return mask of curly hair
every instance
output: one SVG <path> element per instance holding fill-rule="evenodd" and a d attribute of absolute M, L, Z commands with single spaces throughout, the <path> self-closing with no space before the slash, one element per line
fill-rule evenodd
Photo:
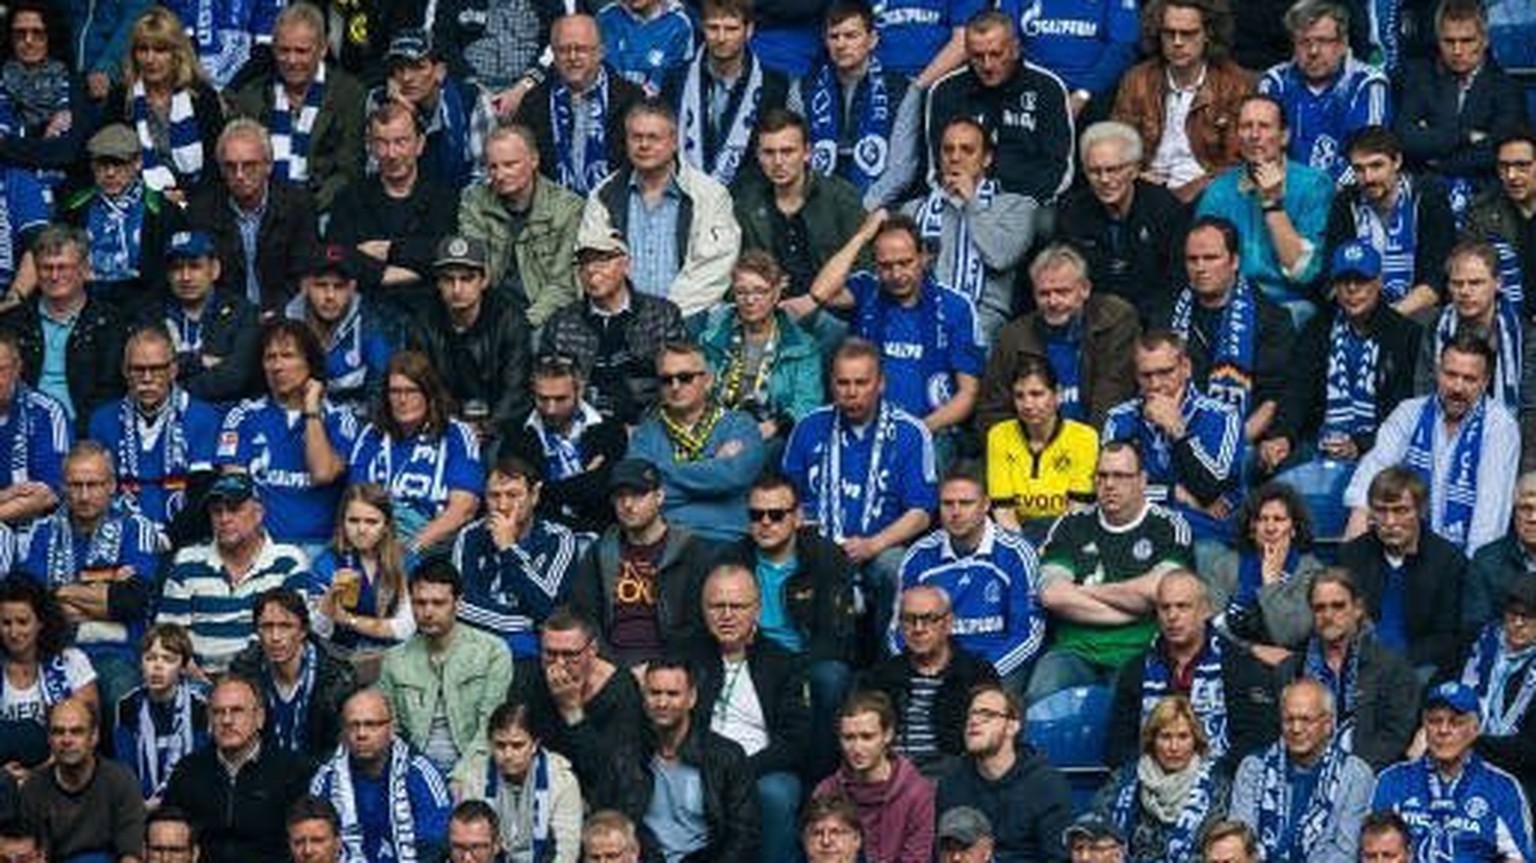
<path fill-rule="evenodd" d="M 1220 62 L 1228 57 L 1234 39 L 1235 23 L 1228 0 L 1152 0 L 1144 9 L 1141 20 L 1141 42 L 1143 51 L 1150 57 L 1161 57 L 1161 30 L 1165 10 L 1170 7 L 1196 9 L 1201 15 L 1206 40 L 1205 57 L 1209 62 Z"/>
<path fill-rule="evenodd" d="M 57 656 L 71 643 L 71 629 L 61 606 L 53 596 L 39 584 L 27 578 L 13 575 L 0 580 L 0 604 L 27 604 L 39 621 L 40 627 L 37 639 L 37 654 L 39 660 Z"/>
<path fill-rule="evenodd" d="M 1304 501 L 1298 492 L 1288 484 L 1270 481 L 1249 493 L 1237 511 L 1237 541 L 1240 550 L 1248 552 L 1258 551 L 1253 539 L 1253 529 L 1262 508 L 1271 501 L 1278 501 L 1284 506 L 1293 523 L 1295 532 L 1291 547 L 1299 551 L 1311 548 L 1313 540 L 1311 515 Z"/>

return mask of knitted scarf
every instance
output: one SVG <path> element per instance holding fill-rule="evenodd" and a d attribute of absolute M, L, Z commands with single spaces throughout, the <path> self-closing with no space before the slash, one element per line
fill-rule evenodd
<path fill-rule="evenodd" d="M 20 259 L 19 251 L 25 252 L 25 248 L 19 250 L 16 245 L 9 205 L 0 206 L 0 282 L 6 283 L 8 289 Z M 0 200 L 10 201 L 7 192 L 9 168 L 0 167 Z"/>
<path fill-rule="evenodd" d="M 409 747 L 402 738 L 396 737 L 391 744 L 387 782 L 387 796 L 390 812 L 391 843 L 396 852 L 396 863 L 417 863 L 416 835 L 409 790 L 409 776 L 412 757 Z M 363 846 L 364 836 L 354 792 L 349 754 L 346 746 L 340 746 L 321 770 L 329 770 L 333 778 L 329 788 L 329 799 L 340 816 L 343 846 L 346 850 L 346 863 L 368 863 Z"/>
<path fill-rule="evenodd" d="M 163 164 L 155 146 L 150 124 L 151 111 L 142 81 L 135 81 L 132 91 L 132 116 L 142 148 L 142 175 L 145 185 L 157 191 L 178 186 L 177 174 L 185 176 L 190 183 L 195 183 L 201 175 L 205 158 L 191 90 L 179 89 L 172 95 L 168 120 L 172 167 Z"/>
<path fill-rule="evenodd" d="M 524 424 L 534 431 L 540 442 L 545 458 L 545 479 L 552 482 L 581 474 L 586 469 L 581 457 L 579 443 L 586 430 L 602 421 L 601 413 L 584 401 L 580 401 L 577 406 L 569 428 L 563 433 L 550 431 L 537 411 L 531 412 Z"/>
<path fill-rule="evenodd" d="M 1358 237 L 1381 253 L 1381 274 L 1383 300 L 1389 303 L 1395 303 L 1402 299 L 1414 285 L 1416 241 L 1419 235 L 1417 225 L 1417 209 L 1418 197 L 1412 182 L 1406 174 L 1398 179 L 1395 202 L 1390 212 L 1384 215 L 1359 195 L 1354 196 L 1350 204 Z"/>
<path fill-rule="evenodd" d="M 1211 758 L 1221 758 L 1229 748 L 1228 721 L 1222 672 L 1223 648 L 1221 641 L 1213 636 L 1208 627 L 1204 647 L 1194 661 L 1194 670 L 1189 695 L 1191 707 L 1201 723 L 1209 744 Z M 1160 634 L 1144 659 L 1141 704 L 1141 716 L 1143 721 L 1149 716 L 1159 701 L 1172 693 L 1172 670 L 1164 657 L 1166 648 Z"/>
<path fill-rule="evenodd" d="M 873 435 L 868 467 L 859 500 L 862 507 L 855 525 L 845 525 L 843 511 L 842 451 L 845 439 L 854 437 L 840 412 L 834 412 L 829 438 L 821 454 L 817 495 L 817 519 L 827 537 L 837 543 L 851 536 L 867 536 L 871 526 L 880 518 L 887 481 L 883 476 L 885 448 L 895 444 L 897 432 L 893 406 L 882 398 L 869 433 Z"/>
<path fill-rule="evenodd" d="M 703 68 L 707 51 L 702 47 L 688 68 L 681 98 L 678 127 L 679 147 L 683 157 L 722 184 L 731 184 L 746 155 L 748 143 L 755 127 L 762 90 L 763 73 L 761 64 L 755 55 L 747 53 L 746 81 L 729 122 L 726 134 L 715 149 L 713 161 L 705 159 L 708 148 L 706 137 L 709 109 L 708 85 L 704 80 Z"/>
<path fill-rule="evenodd" d="M 78 582 L 80 571 L 84 568 L 115 566 L 120 562 L 125 525 L 123 516 L 110 514 L 103 517 L 91 534 L 85 559 L 78 561 L 75 548 L 74 531 L 66 507 L 59 507 L 47 520 L 44 535 L 34 537 L 32 541 L 47 541 L 46 563 L 47 586 L 51 589 Z"/>
<path fill-rule="evenodd" d="M 1157 859 L 1171 863 L 1183 863 L 1197 846 L 1201 828 L 1210 811 L 1213 801 L 1215 774 L 1213 761 L 1197 755 L 1182 772 L 1167 774 L 1150 755 L 1142 755 L 1134 771 L 1127 772 L 1111 806 L 1110 817 L 1124 835 L 1131 835 L 1143 810 L 1168 826 L 1164 855 Z"/>
<path fill-rule="evenodd" d="M 26 137 L 26 130 L 47 124 L 57 112 L 69 109 L 70 75 L 68 68 L 60 61 L 50 58 L 38 67 L 29 67 L 14 58 L 0 67 L 0 85 L 5 99 L 14 110 L 22 128 L 9 130 L 9 136 Z"/>
<path fill-rule="evenodd" d="M 143 183 L 135 182 L 121 195 L 114 198 L 103 193 L 97 195 L 87 209 L 86 225 L 90 248 L 90 260 L 93 280 L 107 282 L 127 280 L 138 276 L 144 215 L 143 196 Z"/>
<path fill-rule="evenodd" d="M 1519 303 L 1508 296 L 1501 290 L 1495 301 L 1494 326 L 1497 332 L 1497 340 L 1489 333 L 1487 340 L 1496 350 L 1497 358 L 1487 392 L 1513 411 L 1518 411 L 1522 405 L 1520 388 L 1523 351 L 1523 330 Z M 1448 305 L 1441 312 L 1434 332 L 1432 356 L 1439 357 L 1444 345 L 1453 338 L 1461 327 L 1461 321 L 1455 307 Z"/>
<path fill-rule="evenodd" d="M 979 250 L 974 243 L 970 224 L 963 204 L 956 204 L 942 187 L 936 187 L 931 191 L 918 210 L 916 216 L 922 238 L 936 245 L 942 241 L 945 211 L 952 211 L 956 221 L 955 246 L 952 256 L 952 263 L 946 284 L 975 302 L 979 301 L 985 285 L 986 267 Z M 975 207 L 980 210 L 989 208 L 998 190 L 997 181 L 984 178 L 977 186 L 974 196 Z"/>
<path fill-rule="evenodd" d="M 115 455 L 124 491 L 130 497 L 137 498 L 136 492 L 144 479 L 140 461 L 143 454 L 158 449 L 163 453 L 160 483 L 167 492 L 166 515 L 171 515 L 180 510 L 185 494 L 189 464 L 185 419 L 191 397 L 179 387 L 173 387 L 167 398 L 151 417 L 142 416 L 131 398 L 121 399 L 117 420 L 120 433 Z M 159 514 L 152 514 L 152 520 L 160 521 Z"/>
<path fill-rule="evenodd" d="M 530 825 L 531 860 L 538 863 L 546 860 L 545 854 L 552 848 L 552 794 L 550 786 L 548 753 L 540 746 L 536 751 L 523 782 L 523 787 L 519 802 L 519 830 L 523 822 Z M 487 759 L 484 799 L 494 805 L 501 790 L 502 778 L 494 759 Z"/>
<path fill-rule="evenodd" d="M 1206 395 L 1235 407 L 1240 417 L 1247 417 L 1252 388 L 1257 330 L 1257 305 L 1252 287 L 1245 278 L 1239 277 L 1221 314 L 1219 328 L 1210 358 L 1210 369 L 1206 386 Z M 1186 287 L 1176 302 L 1170 326 L 1186 340 L 1190 339 L 1195 301 L 1193 291 Z"/>
<path fill-rule="evenodd" d="M 575 129 L 573 96 L 568 85 L 561 81 L 551 88 L 550 95 L 551 132 L 558 157 L 557 178 L 560 184 L 583 196 L 596 187 L 608 172 L 607 155 L 605 144 L 605 122 L 608 104 L 608 75 L 605 67 L 599 73 L 595 84 L 585 95 L 583 104 L 589 116 L 584 138 L 580 144 L 584 158 L 579 164 L 572 159 L 576 144 L 571 139 Z"/>
<path fill-rule="evenodd" d="M 690 427 L 686 427 L 672 418 L 666 410 L 658 408 L 656 415 L 673 447 L 673 457 L 676 462 L 698 462 L 706 456 L 710 438 L 724 414 L 724 409 L 718 402 L 711 400 L 699 420 Z"/>
<path fill-rule="evenodd" d="M 1237 590 L 1226 607 L 1225 612 L 1229 617 L 1242 613 L 1251 608 L 1257 603 L 1259 593 L 1263 586 L 1262 557 L 1257 551 L 1241 551 L 1239 557 Z M 1281 582 L 1287 581 L 1296 570 L 1299 554 L 1294 547 L 1287 551 Z"/>
<path fill-rule="evenodd" d="M 732 331 L 728 363 L 721 377 L 720 402 L 731 408 L 752 412 L 756 415 L 759 410 L 768 407 L 768 383 L 771 376 L 779 339 L 778 325 L 775 318 L 773 322 L 773 330 L 763 347 L 762 355 L 750 385 L 746 386 L 747 355 L 745 338 L 742 325 L 738 322 Z"/>
<path fill-rule="evenodd" d="M 293 752 L 302 753 L 308 750 L 307 730 L 309 714 L 314 694 L 318 662 L 317 650 L 314 644 L 307 641 L 303 647 L 297 685 L 290 698 L 285 699 L 277 688 L 274 674 L 271 668 L 266 668 L 262 676 L 266 699 L 272 719 L 272 737 L 280 748 Z M 283 710 L 278 709 L 279 705 L 285 705 L 287 709 Z"/>
<path fill-rule="evenodd" d="M 820 66 L 804 96 L 811 143 L 811 168 L 825 177 L 840 172 L 863 193 L 885 172 L 889 148 L 888 139 L 893 121 L 891 101 L 880 62 L 871 55 L 864 78 L 857 84 L 852 107 L 854 130 L 851 164 L 839 165 L 844 103 L 836 71 L 829 62 Z"/>
<path fill-rule="evenodd" d="M 1376 426 L 1376 380 L 1381 344 L 1374 338 L 1360 335 L 1341 311 L 1336 314 L 1329 331 L 1329 351 L 1326 374 L 1325 409 L 1322 437 L 1337 434 L 1354 435 L 1373 431 Z"/>
<path fill-rule="evenodd" d="M 1360 701 L 1359 682 L 1359 665 L 1363 636 L 1357 634 L 1348 647 L 1345 660 L 1339 673 L 1335 674 L 1326 661 L 1320 639 L 1314 636 L 1308 640 L 1303 665 L 1304 675 L 1318 681 L 1329 688 L 1335 698 L 1337 720 L 1335 738 L 1346 751 L 1353 751 L 1352 738 L 1356 710 Z"/>
<path fill-rule="evenodd" d="M 1536 692 L 1536 645 L 1516 652 L 1509 651 L 1504 642 L 1502 621 L 1495 620 L 1484 627 L 1476 641 L 1461 675 L 1460 681 L 1479 693 L 1482 734 L 1499 736 L 1511 735 L 1520 731 L 1520 724 Z M 1513 700 L 1507 696 L 1512 681 L 1518 685 Z"/>
<path fill-rule="evenodd" d="M 161 738 L 156 729 L 152 713 L 152 701 L 146 689 L 134 694 L 139 700 L 135 733 L 137 774 L 140 778 L 143 795 L 147 799 L 159 796 L 168 782 L 172 770 L 181 759 L 192 752 L 194 745 L 191 684 L 185 680 L 181 680 L 172 695 L 172 727 L 163 750 L 160 745 Z"/>
<path fill-rule="evenodd" d="M 28 400 L 29 389 L 25 383 L 18 381 L 15 386 L 4 422 L 0 427 L 0 440 L 9 436 L 8 446 L 10 475 L 9 485 L 19 485 L 30 481 L 30 471 L 29 452 L 30 448 L 29 413 L 23 405 Z M 0 211 L 7 209 L 0 206 Z"/>
<path fill-rule="evenodd" d="M 312 132 L 326 93 L 326 64 L 321 62 L 314 80 L 309 86 L 296 116 L 290 103 L 284 83 L 280 80 L 274 82 L 274 105 L 270 120 L 271 141 L 274 159 L 274 175 L 277 180 L 300 182 L 308 180 L 308 159 Z"/>
<path fill-rule="evenodd" d="M 1461 422 L 1460 432 L 1451 455 L 1449 475 L 1440 478 L 1445 488 L 1445 507 L 1437 532 L 1459 548 L 1465 549 L 1477 498 L 1477 475 L 1488 401 L 1486 396 L 1480 398 Z M 1438 395 L 1426 400 L 1410 439 L 1403 462 L 1428 484 L 1433 484 L 1434 465 L 1433 436 L 1443 419 Z"/>
<path fill-rule="evenodd" d="M 1343 770 L 1349 756 L 1336 734 L 1329 742 L 1317 765 L 1318 777 L 1297 824 L 1287 825 L 1291 809 L 1290 790 L 1286 775 L 1287 757 L 1283 744 L 1276 742 L 1263 752 L 1263 777 L 1258 792 L 1258 817 L 1257 832 L 1267 860 L 1298 860 L 1325 838 L 1334 806 L 1340 799 Z M 1288 838 L 1289 842 L 1282 846 L 1282 841 Z M 1295 848 L 1300 854 L 1290 854 Z"/>

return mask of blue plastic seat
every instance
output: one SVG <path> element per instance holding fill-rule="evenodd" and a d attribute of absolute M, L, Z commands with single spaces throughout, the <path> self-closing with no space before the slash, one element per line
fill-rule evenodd
<path fill-rule="evenodd" d="M 1093 796 L 1110 775 L 1111 770 L 1104 760 L 1105 741 L 1111 701 L 1111 692 L 1108 686 L 1096 685 L 1069 688 L 1055 693 L 1035 703 L 1026 712 L 1025 738 L 1067 778 L 1072 790 L 1075 811 L 1085 811 Z"/>

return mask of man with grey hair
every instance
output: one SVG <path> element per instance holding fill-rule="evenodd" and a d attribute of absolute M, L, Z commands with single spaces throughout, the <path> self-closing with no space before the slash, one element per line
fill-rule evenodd
<path fill-rule="evenodd" d="M 1106 121 L 1090 125 L 1079 138 L 1079 155 L 1088 183 L 1073 190 L 1064 199 L 1057 213 L 1055 238 L 1059 241 L 1071 241 L 1088 262 L 1088 275 L 1100 292 L 1118 296 L 1133 304 L 1143 324 L 1158 318 L 1172 303 L 1171 289 L 1181 271 L 1182 240 L 1189 217 L 1186 207 L 1164 186 L 1147 180 L 1138 173 L 1143 160 L 1143 141 L 1137 130 L 1122 122 Z"/>
<path fill-rule="evenodd" d="M 915 220 L 925 241 L 935 246 L 933 268 L 943 282 L 970 298 L 975 305 L 983 345 L 990 345 L 999 328 L 1012 319 L 1016 268 L 1033 242 L 1040 208 L 1031 197 L 1003 190 L 991 175 L 995 147 L 986 129 L 971 116 L 957 116 L 948 121 L 941 132 L 937 165 L 926 196 L 914 198 L 902 204 L 899 211 Z"/>
<path fill-rule="evenodd" d="M 279 179 L 303 185 L 313 196 L 319 210 L 328 212 L 338 190 L 361 179 L 363 164 L 363 116 L 359 109 L 365 95 L 361 84 L 338 65 L 326 62 L 326 28 L 322 12 L 309 2 L 298 2 L 284 8 L 276 17 L 272 32 L 273 65 L 269 74 L 253 78 L 232 95 L 237 114 L 258 120 L 271 129 L 275 148 L 274 173 Z"/>
<path fill-rule="evenodd" d="M 217 287 L 244 296 L 267 317 L 279 314 L 297 290 L 305 268 L 318 254 L 317 222 L 312 198 L 304 187 L 275 178 L 273 146 L 268 130 L 255 120 L 242 118 L 231 121 L 219 136 L 215 155 L 221 181 L 202 185 L 192 194 L 188 209 L 188 222 L 210 232 L 220 264 Z"/>
<path fill-rule="evenodd" d="M 89 297 L 86 286 L 90 271 L 89 241 L 85 233 L 73 227 L 50 226 L 39 233 L 31 248 L 38 278 L 35 300 L 25 301 L 0 317 L 0 325 L 16 333 L 21 369 L 29 384 L 61 404 L 70 422 L 85 423 L 96 406 L 123 393 L 123 382 L 119 369 L 126 326 L 114 306 Z"/>
<path fill-rule="evenodd" d="M 1096 291 L 1087 260 L 1072 244 L 1052 243 L 1035 256 L 1028 270 L 1034 294 L 1035 310 L 999 329 L 981 381 L 977 414 L 983 434 L 993 426 L 1016 417 L 1012 391 L 1016 375 L 1027 358 L 1048 357 L 1061 387 L 1061 415 L 1099 427 L 1112 406 L 1135 395 L 1133 347 L 1140 330 L 1135 309 L 1122 298 Z"/>
<path fill-rule="evenodd" d="M 1283 860 L 1295 863 L 1354 863 L 1362 820 L 1368 812 L 1374 782 L 1370 766 L 1340 746 L 1335 736 L 1335 700 L 1328 688 L 1308 677 L 1286 685 L 1281 697 L 1279 741 L 1242 759 L 1234 783 L 1229 817 L 1249 825 L 1256 833 L 1266 860 Z"/>
<path fill-rule="evenodd" d="M 1293 59 L 1269 68 L 1258 82 L 1258 92 L 1274 97 L 1284 108 L 1286 123 L 1292 130 L 1287 151 L 1290 158 L 1325 172 L 1337 181 L 1350 167 L 1345 147 L 1353 133 L 1367 126 L 1384 124 L 1388 118 L 1388 80 L 1381 70 L 1352 57 L 1349 44 L 1350 14 L 1346 7 L 1332 0 L 1300 0 L 1287 11 L 1284 22 L 1293 42 Z"/>

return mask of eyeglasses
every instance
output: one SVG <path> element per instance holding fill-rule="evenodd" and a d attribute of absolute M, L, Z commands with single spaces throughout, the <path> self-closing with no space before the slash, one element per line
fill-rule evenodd
<path fill-rule="evenodd" d="M 1536 161 L 1530 160 L 1498 160 L 1496 167 L 1497 172 L 1501 174 L 1516 173 L 1516 172 L 1523 173 L 1529 171 L 1536 165 Z"/>
<path fill-rule="evenodd" d="M 563 650 L 546 647 L 541 648 L 541 654 L 545 660 L 553 662 L 564 662 L 573 661 L 581 657 L 593 643 L 590 638 L 578 648 Z"/>
<path fill-rule="evenodd" d="M 775 524 L 781 523 L 791 514 L 792 510 L 788 508 L 753 508 L 749 507 L 747 511 L 750 522 L 755 523 L 765 520 Z"/>
<path fill-rule="evenodd" d="M 1008 711 L 1000 711 L 988 708 L 971 708 L 967 713 L 967 718 L 985 722 L 991 722 L 999 720 L 1010 720 L 1016 718 L 1014 714 Z"/>
<path fill-rule="evenodd" d="M 1085 173 L 1092 177 L 1111 177 L 1123 172 L 1128 169 L 1134 167 L 1137 163 L 1128 161 L 1115 164 L 1099 166 L 1085 167 Z"/>
<path fill-rule="evenodd" d="M 155 364 L 131 364 L 126 367 L 126 373 L 128 377 L 154 377 L 167 373 L 171 367 L 172 363 L 166 362 Z"/>
<path fill-rule="evenodd" d="M 915 628 L 939 625 L 949 617 L 949 612 L 909 613 L 903 612 L 900 616 L 900 621 L 903 626 Z"/>
<path fill-rule="evenodd" d="M 694 370 L 696 371 L 687 371 L 670 374 L 662 374 L 658 375 L 659 382 L 664 386 L 687 386 L 692 384 L 698 379 L 703 376 L 706 372 Z"/>

